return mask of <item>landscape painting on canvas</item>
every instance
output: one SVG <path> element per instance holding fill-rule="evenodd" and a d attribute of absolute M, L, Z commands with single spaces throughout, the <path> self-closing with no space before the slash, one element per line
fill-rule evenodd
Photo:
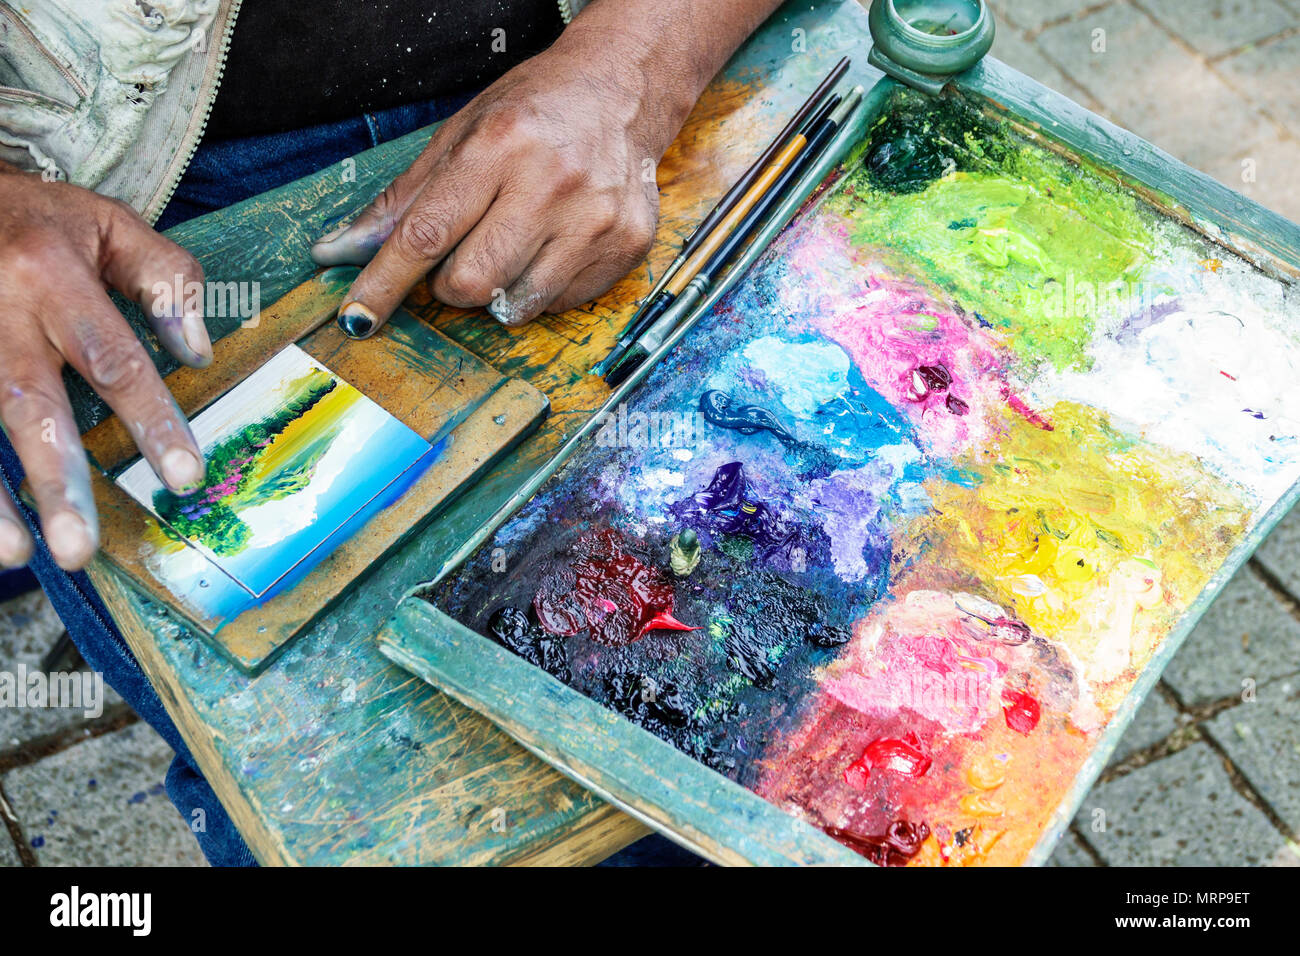
<path fill-rule="evenodd" d="M 118 484 L 158 519 L 148 542 L 151 570 L 178 595 L 191 595 L 190 604 L 215 617 L 266 594 L 317 552 L 369 504 L 406 475 L 431 450 L 428 442 L 292 344 L 193 419 L 190 425 L 208 463 L 205 484 L 191 494 L 177 495 L 163 487 L 147 463 L 139 460 L 116 479 Z"/>
<path fill-rule="evenodd" d="M 1300 478 L 1300 362 L 1295 289 L 1147 205 L 1123 188 L 952 99 L 899 93 L 838 175 L 552 479 L 453 574 L 436 583 L 427 596 L 452 617 L 879 864 L 1018 864 L 1029 857 L 1136 681 L 1244 541 Z"/>

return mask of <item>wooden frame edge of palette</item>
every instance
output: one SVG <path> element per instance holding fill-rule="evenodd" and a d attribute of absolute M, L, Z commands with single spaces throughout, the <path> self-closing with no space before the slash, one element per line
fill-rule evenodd
<path fill-rule="evenodd" d="M 361 347 L 350 342 L 334 325 L 326 325 L 356 270 L 325 271 L 290 292 L 267 311 L 255 337 L 228 336 L 215 344 L 216 360 L 207 370 L 180 368 L 165 379 L 188 418 L 235 385 L 280 347 L 297 340 L 311 355 L 435 445 L 454 435 L 423 474 L 394 502 L 378 511 L 294 585 L 227 621 L 199 617 L 150 572 L 131 532 L 144 518 L 144 511 L 101 470 L 92 470 L 92 486 L 104 533 L 98 562 L 193 627 L 211 647 L 247 675 L 260 674 L 304 630 L 345 596 L 356 581 L 433 519 L 459 493 L 540 425 L 551 408 L 548 398 L 530 384 L 506 377 L 416 317 L 400 311 L 382 334 Z M 135 456 L 130 437 L 114 415 L 86 434 L 84 441 L 92 459 L 110 473 Z M 399 376 L 413 371 L 410 352 L 446 355 L 449 362 L 434 375 Z M 429 399 L 445 391 L 448 397 L 441 403 Z"/>
<path fill-rule="evenodd" d="M 622 718 L 464 626 L 425 601 L 405 597 L 379 635 L 380 653 L 471 708 L 488 716 L 521 745 L 618 808 L 698 854 L 722 865 L 820 865 L 871 866 L 868 861 L 794 816 L 707 768 L 647 731 Z M 709 773 L 708 787 L 701 787 L 700 770 Z"/>

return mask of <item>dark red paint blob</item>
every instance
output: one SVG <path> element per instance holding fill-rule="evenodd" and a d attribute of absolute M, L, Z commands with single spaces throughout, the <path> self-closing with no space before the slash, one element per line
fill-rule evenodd
<path fill-rule="evenodd" d="M 609 528 L 583 537 L 571 550 L 566 564 L 556 566 L 543 576 L 533 600 L 533 606 L 542 627 L 553 634 L 570 637 L 588 628 L 593 639 L 602 644 L 621 646 L 630 644 L 654 629 L 696 630 L 673 617 L 674 584 L 664 571 L 644 563 L 626 551 L 618 533 Z"/>
<path fill-rule="evenodd" d="M 930 391 L 942 391 L 948 388 L 952 380 L 951 374 L 943 364 L 937 363 L 933 365 L 922 365 L 917 367 L 916 371 Z"/>
<path fill-rule="evenodd" d="M 868 835 L 849 829 L 834 827 L 825 827 L 824 832 L 878 865 L 885 866 L 903 866 L 918 853 L 930 832 L 926 823 L 913 823 L 900 819 L 890 823 L 883 835 Z"/>
<path fill-rule="evenodd" d="M 856 789 L 863 790 L 872 770 L 886 770 L 912 777 L 923 776 L 931 765 L 931 760 L 915 732 L 909 732 L 902 738 L 880 738 L 868 744 L 860 758 L 849 765 L 844 774 L 845 782 Z"/>
<path fill-rule="evenodd" d="M 1003 709 L 1007 726 L 1021 734 L 1028 734 L 1037 726 L 1041 715 L 1039 702 L 1029 694 L 1004 687 L 1002 693 Z"/>

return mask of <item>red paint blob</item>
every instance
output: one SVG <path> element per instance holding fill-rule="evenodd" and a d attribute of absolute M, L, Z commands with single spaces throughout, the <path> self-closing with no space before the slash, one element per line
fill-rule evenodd
<path fill-rule="evenodd" d="M 533 600 L 533 606 L 542 627 L 551 633 L 570 637 L 588 628 L 593 639 L 602 644 L 622 646 L 632 643 L 652 629 L 696 630 L 673 617 L 674 585 L 666 572 L 645 563 L 626 551 L 621 537 L 610 528 L 580 538 L 570 551 L 567 564 L 559 564 L 543 576 Z"/>
<path fill-rule="evenodd" d="M 1023 734 L 1028 734 L 1036 727 L 1040 719 L 1041 713 L 1039 702 L 1029 694 L 1004 687 L 1002 693 L 1003 709 L 1007 726 L 1013 730 Z"/>
<path fill-rule="evenodd" d="M 859 790 L 865 789 L 866 783 L 872 770 L 887 770 L 904 775 L 916 777 L 924 775 L 931 765 L 931 760 L 915 732 L 909 732 L 902 738 L 880 738 L 868 744 L 860 758 L 852 763 L 844 772 L 843 778 L 847 784 Z"/>
<path fill-rule="evenodd" d="M 850 764 L 843 773 L 844 782 L 854 789 L 860 791 L 865 791 L 870 774 L 870 767 L 862 758 Z"/>

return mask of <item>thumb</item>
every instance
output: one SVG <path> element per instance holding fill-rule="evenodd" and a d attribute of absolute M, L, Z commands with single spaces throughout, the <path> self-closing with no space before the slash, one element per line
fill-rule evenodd
<path fill-rule="evenodd" d="M 370 261 L 391 233 L 395 224 L 418 191 L 415 186 L 399 185 L 403 177 L 399 177 L 354 219 L 339 224 L 316 240 L 310 250 L 310 256 L 317 265 L 324 267 L 340 265 L 365 265 Z"/>
<path fill-rule="evenodd" d="M 410 166 L 398 176 L 368 205 L 353 219 L 346 218 L 318 238 L 310 249 L 310 256 L 317 265 L 324 267 L 339 265 L 366 265 L 392 233 L 395 226 L 420 191 L 431 170 L 445 152 L 453 123 L 449 121 L 441 126 L 427 146 Z"/>

